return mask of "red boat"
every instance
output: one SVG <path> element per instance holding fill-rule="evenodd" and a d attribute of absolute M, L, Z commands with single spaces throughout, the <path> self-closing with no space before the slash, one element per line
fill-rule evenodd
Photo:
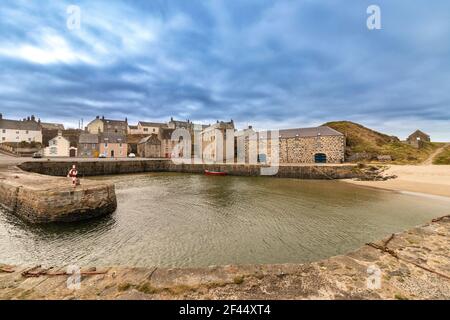
<path fill-rule="evenodd" d="M 223 172 L 213 171 L 206 170 L 204 171 L 205 175 L 221 176 L 224 176 L 228 174 L 225 172 Z"/>

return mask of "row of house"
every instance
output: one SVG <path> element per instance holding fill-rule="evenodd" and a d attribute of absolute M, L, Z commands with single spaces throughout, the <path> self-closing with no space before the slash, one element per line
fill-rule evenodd
<path fill-rule="evenodd" d="M 251 137 L 256 137 L 261 141 L 265 141 L 251 127 L 238 132 L 235 127 L 233 120 L 227 122 L 219 121 L 211 125 L 196 125 L 189 120 L 183 121 L 171 119 L 168 123 L 147 122 L 141 121 L 136 125 L 129 125 L 127 118 L 123 120 L 115 120 L 98 116 L 86 126 L 84 130 L 69 129 L 65 130 L 63 124 L 43 123 L 34 116 L 17 121 L 4 119 L 0 113 L 1 142 L 35 142 L 43 145 L 43 155 L 47 157 L 80 157 L 93 158 L 100 157 L 123 158 L 128 156 L 131 151 L 144 158 L 163 158 L 182 157 L 187 150 L 194 154 L 194 130 L 200 133 L 199 142 L 202 158 L 211 162 L 221 161 L 232 162 L 236 161 L 249 162 L 250 158 Z M 344 161 L 345 145 L 345 135 L 328 127 L 316 127 L 279 130 L 279 163 L 299 163 L 322 162 L 340 163 Z M 174 149 L 181 141 L 172 141 L 172 133 L 179 128 L 186 129 L 191 136 L 192 150 Z M 257 150 L 258 161 L 269 161 L 272 157 L 270 145 L 272 140 L 267 139 L 265 150 Z M 244 159 L 238 159 L 239 137 L 244 136 Z M 227 139 L 227 135 L 233 135 L 233 139 Z M 261 148 L 260 141 L 256 147 Z"/>
<path fill-rule="evenodd" d="M 4 119 L 0 112 L 0 146 L 15 144 L 28 144 L 40 147 L 43 155 L 47 157 L 76 157 L 95 158 L 100 157 L 123 158 L 132 153 L 144 158 L 164 158 L 181 157 L 185 154 L 201 154 L 202 159 L 214 162 L 254 162 L 255 152 L 251 148 L 256 148 L 257 162 L 271 161 L 274 156 L 271 144 L 276 140 L 278 144 L 277 157 L 280 163 L 312 163 L 316 162 L 340 163 L 345 160 L 346 139 L 343 134 L 329 127 L 298 128 L 278 130 L 278 137 L 263 137 L 263 133 L 255 132 L 251 126 L 238 132 L 233 121 L 221 121 L 208 125 L 194 124 L 191 120 L 182 121 L 171 119 L 166 123 L 140 121 L 135 125 L 130 125 L 127 118 L 122 120 L 112 119 L 98 116 L 83 129 L 65 129 L 63 124 L 43 122 L 33 115 L 19 120 Z M 417 129 L 405 142 L 418 148 L 430 140 L 430 136 Z M 185 128 L 191 137 L 191 146 L 181 144 L 182 137 L 177 141 L 172 141 L 172 135 L 176 129 Z M 234 139 L 227 139 L 231 134 Z"/>

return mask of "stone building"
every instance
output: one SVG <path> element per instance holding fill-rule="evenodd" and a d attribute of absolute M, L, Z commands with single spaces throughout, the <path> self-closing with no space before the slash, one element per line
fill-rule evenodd
<path fill-rule="evenodd" d="M 157 134 L 151 134 L 151 135 L 144 138 L 140 140 L 137 146 L 137 154 L 139 157 L 148 158 L 160 158 L 161 156 L 161 140 L 159 139 Z"/>
<path fill-rule="evenodd" d="M 202 154 L 203 161 L 216 162 L 234 162 L 235 158 L 235 130 L 234 121 L 232 120 L 229 122 L 217 121 L 216 124 L 207 127 L 201 132 Z M 228 135 L 233 135 L 227 140 Z"/>
<path fill-rule="evenodd" d="M 408 137 L 406 140 L 406 142 L 416 148 L 422 148 L 426 142 L 431 142 L 430 136 L 427 134 L 419 130 L 417 130 L 409 136 Z"/>
<path fill-rule="evenodd" d="M 345 136 L 341 133 L 327 126 L 321 126 L 319 127 L 307 128 L 287 129 L 279 131 L 280 138 L 279 155 L 279 163 L 340 163 L 344 162 L 345 154 Z"/>
<path fill-rule="evenodd" d="M 87 125 L 86 129 L 89 133 L 94 134 L 107 133 L 119 135 L 126 135 L 129 131 L 127 118 L 124 120 L 117 120 L 105 119 L 104 115 L 101 118 L 98 116 Z"/>
<path fill-rule="evenodd" d="M 126 135 L 117 134 L 113 133 L 104 133 L 99 135 L 99 154 L 107 158 L 122 158 L 127 157 L 128 153 L 128 148 L 127 139 Z"/>
<path fill-rule="evenodd" d="M 78 149 L 78 156 L 80 157 L 97 158 L 99 155 L 99 137 L 97 134 L 83 133 L 81 133 L 79 138 Z"/>
<path fill-rule="evenodd" d="M 175 146 L 176 146 L 178 142 L 172 140 L 172 134 L 175 130 L 176 129 L 168 128 L 162 128 L 159 135 L 158 136 L 161 142 L 161 157 L 164 158 L 171 158 L 177 156 L 174 154 Z"/>
<path fill-rule="evenodd" d="M 13 120 L 3 119 L 3 116 L 0 112 L 0 143 L 19 143 L 24 142 L 31 143 L 33 142 L 42 144 L 42 129 L 40 125 L 40 121 L 36 120 L 35 116 L 32 116 L 19 121 Z"/>

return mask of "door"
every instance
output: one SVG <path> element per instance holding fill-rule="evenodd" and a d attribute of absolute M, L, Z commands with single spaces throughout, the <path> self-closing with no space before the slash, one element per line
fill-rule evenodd
<path fill-rule="evenodd" d="M 115 155 L 114 150 L 111 150 L 111 156 L 113 159 Z"/>
<path fill-rule="evenodd" d="M 70 157 L 76 157 L 76 149 L 70 149 Z"/>
<path fill-rule="evenodd" d="M 314 155 L 315 164 L 316 163 L 325 163 L 327 162 L 327 158 L 326 154 L 322 153 L 318 153 Z"/>

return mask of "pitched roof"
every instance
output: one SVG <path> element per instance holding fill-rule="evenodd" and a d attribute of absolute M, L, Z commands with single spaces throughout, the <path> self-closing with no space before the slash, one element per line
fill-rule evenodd
<path fill-rule="evenodd" d="M 0 119 L 0 129 L 24 130 L 37 131 L 41 131 L 41 128 L 38 122 L 30 120 L 21 121 L 2 119 Z"/>
<path fill-rule="evenodd" d="M 124 135 L 117 134 L 111 133 L 104 133 L 99 135 L 100 141 L 102 143 L 106 141 L 109 143 L 127 143 L 127 137 Z"/>
<path fill-rule="evenodd" d="M 328 136 L 343 136 L 343 134 L 327 126 L 318 126 L 320 127 L 305 128 L 285 129 L 279 130 L 279 134 L 281 138 L 305 137 Z"/>
<path fill-rule="evenodd" d="M 154 144 L 161 144 L 161 143 L 156 134 L 153 134 L 151 135 L 141 139 L 138 144 L 144 144 L 142 143 L 152 142 Z"/>
<path fill-rule="evenodd" d="M 138 126 L 136 125 L 129 125 L 129 128 L 132 129 L 138 129 Z"/>
<path fill-rule="evenodd" d="M 409 137 L 411 137 L 417 135 L 421 135 L 429 137 L 429 135 L 420 130 L 416 130 L 416 131 L 412 133 Z"/>
<path fill-rule="evenodd" d="M 98 144 L 99 140 L 99 136 L 96 134 L 85 133 L 81 133 L 79 139 L 79 143 L 82 144 L 82 143 L 87 144 Z"/>
<path fill-rule="evenodd" d="M 139 123 L 141 126 L 148 127 L 161 127 L 167 125 L 163 123 L 151 122 L 149 122 L 139 121 L 138 125 Z"/>
<path fill-rule="evenodd" d="M 43 129 L 60 130 L 64 130 L 64 126 L 63 124 L 53 123 L 45 123 L 41 122 L 40 124 Z"/>

